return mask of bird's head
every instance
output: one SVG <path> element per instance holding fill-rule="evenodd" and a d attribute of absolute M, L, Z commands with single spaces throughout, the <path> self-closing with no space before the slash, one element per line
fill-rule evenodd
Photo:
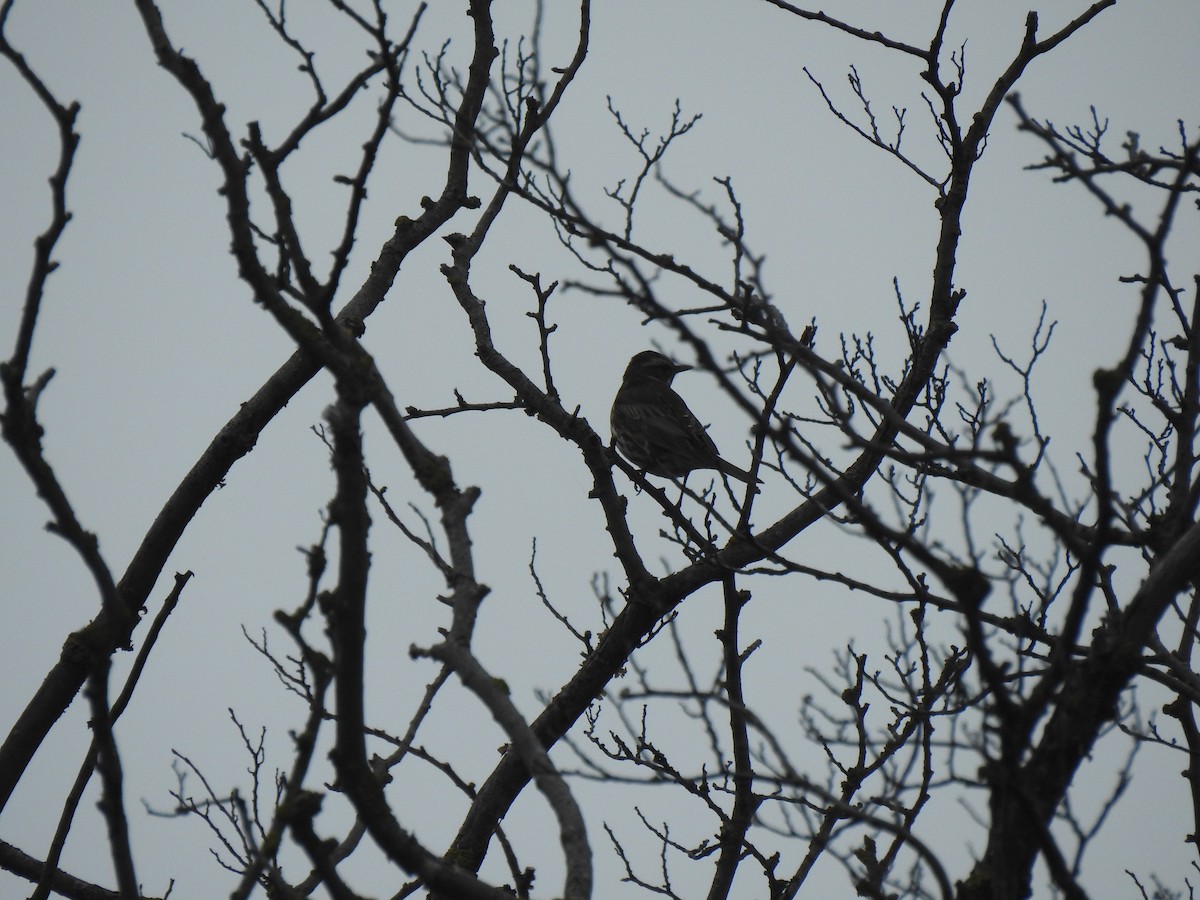
<path fill-rule="evenodd" d="M 636 381 L 643 379 L 662 382 L 669 385 L 676 374 L 691 369 L 689 365 L 675 363 L 663 354 L 647 350 L 638 353 L 632 357 L 625 371 L 624 378 L 625 382 Z"/>

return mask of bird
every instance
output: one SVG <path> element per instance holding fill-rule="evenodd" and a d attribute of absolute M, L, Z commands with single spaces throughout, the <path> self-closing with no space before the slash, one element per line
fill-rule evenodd
<path fill-rule="evenodd" d="M 661 353 L 647 350 L 635 354 L 629 362 L 611 408 L 610 424 L 614 445 L 623 457 L 634 466 L 650 474 L 665 477 L 680 477 L 698 469 L 713 469 L 749 485 L 757 481 L 751 474 L 722 458 L 712 438 L 684 401 L 670 386 L 674 376 L 693 367 L 676 363 Z"/>

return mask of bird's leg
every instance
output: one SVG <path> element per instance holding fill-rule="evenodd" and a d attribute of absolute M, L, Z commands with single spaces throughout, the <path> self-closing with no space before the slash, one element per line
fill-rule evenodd
<path fill-rule="evenodd" d="M 685 474 L 679 483 L 680 489 L 679 497 L 675 505 L 675 510 L 682 516 L 682 506 L 684 498 L 686 494 L 686 489 L 687 475 Z"/>

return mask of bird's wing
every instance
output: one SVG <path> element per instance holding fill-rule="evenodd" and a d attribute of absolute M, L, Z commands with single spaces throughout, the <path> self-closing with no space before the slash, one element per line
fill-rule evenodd
<path fill-rule="evenodd" d="M 669 420 L 673 423 L 672 429 L 677 436 L 676 440 L 685 441 L 699 453 L 705 456 L 718 457 L 717 447 L 706 429 L 690 410 L 680 396 L 668 388 L 669 401 L 667 401 L 673 409 Z"/>
<path fill-rule="evenodd" d="M 712 466 L 717 456 L 717 448 L 705 429 L 688 408 L 683 400 L 671 389 L 663 386 L 661 390 L 640 390 L 623 392 L 614 404 L 612 416 L 614 431 L 637 436 L 652 457 L 666 454 L 685 457 L 695 467 Z"/>
<path fill-rule="evenodd" d="M 622 385 L 613 404 L 610 421 L 616 447 L 628 461 L 650 473 L 670 477 L 684 475 L 696 469 L 715 469 L 749 484 L 755 480 L 750 474 L 720 457 L 716 445 L 704 427 L 675 392 L 663 384 Z"/>

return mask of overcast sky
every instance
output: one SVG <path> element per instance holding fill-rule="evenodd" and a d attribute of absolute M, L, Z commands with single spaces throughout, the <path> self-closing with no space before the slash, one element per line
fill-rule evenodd
<path fill-rule="evenodd" d="M 220 426 L 288 355 L 292 346 L 236 279 L 215 167 L 187 135 L 199 135 L 198 117 L 182 89 L 156 65 L 132 3 L 16 0 L 8 36 L 63 102 L 80 100 L 82 141 L 68 199 L 74 218 L 59 246 L 30 369 L 58 372 L 40 403 L 46 450 L 79 513 L 119 575 L 168 494 Z M 892 284 L 925 309 L 937 219 L 929 186 L 833 121 L 804 68 L 851 110 L 846 74 L 854 63 L 878 111 L 908 107 L 906 145 L 933 170 L 940 164 L 913 63 L 754 1 L 617 0 L 596 5 L 590 58 L 553 125 L 577 187 L 599 215 L 618 220 L 602 192 L 637 166 L 606 109 L 606 96 L 636 128 L 664 129 L 675 104 L 704 117 L 666 160 L 667 175 L 717 201 L 713 176 L 732 176 L 776 301 L 796 332 L 816 316 L 823 350 L 835 356 L 838 334 L 872 332 L 893 371 L 906 353 Z M 241 633 L 265 630 L 281 653 L 289 648 L 270 615 L 302 598 L 306 571 L 296 548 L 314 542 L 332 486 L 325 447 L 310 432 L 333 393 L 320 376 L 278 418 L 197 517 L 151 598 L 153 612 L 177 570 L 196 572 L 117 736 L 123 753 L 139 876 L 146 890 L 189 900 L 227 893 L 232 883 L 205 852 L 211 841 L 198 822 L 147 819 L 139 803 L 168 807 L 173 747 L 198 762 L 218 786 L 246 785 L 246 760 L 226 710 L 232 706 L 253 733 L 266 724 L 271 766 L 288 764 L 287 732 L 303 715 Z M 1086 427 L 1092 369 L 1110 363 L 1125 335 L 1133 294 L 1115 280 L 1141 266 L 1136 247 L 1075 188 L 1050 186 L 1047 174 L 1022 170 L 1043 152 L 1002 110 L 972 186 L 957 282 L 968 290 L 950 360 L 989 375 L 990 334 L 1014 352 L 1027 345 L 1044 300 L 1060 326 L 1046 364 L 1043 401 L 1066 460 Z M 459 482 L 484 488 L 473 524 L 482 579 L 494 588 L 482 617 L 480 654 L 527 713 L 568 678 L 579 657 L 535 597 L 527 568 L 534 538 L 545 588 L 581 628 L 601 629 L 589 583 L 594 572 L 615 571 L 579 457 L 518 412 L 420 422 L 417 434 L 452 459 Z M 1196 128 L 1200 16 L 1193 0 L 1124 0 L 1032 68 L 1018 87 L 1030 113 L 1059 123 L 1088 122 L 1092 103 L 1116 136 L 1136 130 L 1147 147 L 1178 143 L 1178 118 Z M 9 452 L 0 453 L 0 723 L 5 732 L 56 657 L 65 637 L 99 608 L 86 570 L 67 546 L 42 529 L 48 515 Z M 437 270 L 448 250 L 435 240 L 414 255 L 364 339 L 404 407 L 452 404 L 455 385 L 473 402 L 512 397 L 474 358 L 470 330 Z M 213 81 L 232 125 L 259 120 L 275 141 L 310 100 L 293 57 L 273 40 L 251 0 L 212 0 L 204 4 L 162 3 L 168 30 Z M 56 161 L 55 128 L 8 64 L 0 65 L 0 340 L 9 354 L 36 236 L 48 221 L 48 177 Z M 434 667 L 407 659 L 409 643 L 431 643 L 444 618 L 436 575 L 398 534 L 376 525 L 369 712 L 399 729 Z M 776 690 L 779 728 L 795 730 L 795 699 L 812 688 L 804 667 L 824 667 L 849 642 L 876 647 L 884 628 L 875 607 L 823 585 L 798 598 L 763 587 L 747 625 L 771 634 L 751 676 Z M 1099 896 L 1131 895 L 1126 867 L 1180 888 L 1195 848 L 1184 845 L 1187 810 L 1167 800 L 1182 791 L 1180 758 L 1147 750 L 1138 774 L 1150 787 L 1117 810 L 1112 842 L 1094 850 L 1085 882 Z M 556 376 L 563 396 L 607 436 L 607 409 L 628 356 L 668 337 L 622 307 L 565 292 L 554 303 Z M 537 365 L 528 288 L 506 270 L 510 262 L 550 280 L 580 276 L 542 221 L 515 208 L 478 266 L 501 348 L 519 363 Z M 0 837 L 41 856 L 86 743 L 85 711 L 78 702 L 54 731 L 2 818 Z M 372 100 L 313 141 L 288 170 L 311 255 L 323 265 L 339 229 L 344 190 L 331 179 L 350 168 Z M 392 143 L 373 185 L 343 303 L 400 214 L 417 216 L 420 196 L 437 192 L 445 166 L 437 148 Z M 963 0 L 948 44 L 966 43 L 965 108 L 972 109 L 1019 46 L 1026 6 Z M 724 279 L 722 248 L 702 222 L 659 195 L 639 222 L 640 238 Z M 940 3 L 827 2 L 825 12 L 919 45 L 931 34 Z M 291 10 L 332 83 L 364 58 L 352 32 L 311 2 Z M 730 458 L 738 461 L 746 426 L 699 373 L 678 382 Z M 470 51 L 464 3 L 435 3 L 416 43 L 434 53 L 448 36 L 456 59 Z M 368 432 L 376 479 L 429 511 L 382 434 Z M 472 780 L 486 776 L 504 736 L 483 727 L 449 753 Z M 565 64 L 573 47 L 576 11 L 556 0 L 547 21 L 549 64 Z M 111 865 L 98 839 L 68 845 L 66 869 L 111 884 Z M 399 814 L 435 852 L 456 829 L 462 811 L 451 802 L 446 818 Z M 711 662 L 718 600 L 708 595 L 682 621 Z M 503 33 L 515 39 L 530 20 L 530 3 L 499 3 Z M 626 796 L 598 807 L 633 842 L 639 833 Z M 1038 6 L 1045 35 L 1087 4 L 1057 0 Z M 847 546 L 831 528 L 794 552 L 817 559 Z M 598 820 L 588 822 L 605 885 L 614 866 Z M 426 744 L 455 739 L 461 723 L 450 715 L 431 722 Z M 629 493 L 648 543 L 659 525 L 654 509 Z M 850 895 L 845 876 L 832 866 L 823 874 L 832 896 Z M 411 115 L 402 125 L 411 135 L 438 136 L 430 122 Z M 406 788 L 415 802 L 445 795 L 416 779 Z M 25 884 L 0 874 L 0 896 L 21 896 Z M 793 500 L 764 496 L 761 523 Z M 515 813 L 545 824 L 545 812 L 526 802 Z M 539 894 L 557 889 L 558 875 L 545 871 Z M 640 896 L 626 885 L 596 896 Z M 663 544 L 664 565 L 679 565 L 679 555 Z M 747 349 L 724 337 L 721 350 Z"/>

